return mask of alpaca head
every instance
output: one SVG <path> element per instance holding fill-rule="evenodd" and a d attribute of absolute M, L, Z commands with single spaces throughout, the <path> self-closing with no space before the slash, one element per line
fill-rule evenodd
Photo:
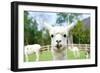
<path fill-rule="evenodd" d="M 63 49 L 66 45 L 67 47 L 68 32 L 69 34 L 70 29 L 72 29 L 74 27 L 75 23 L 73 25 L 73 23 L 65 27 L 63 26 L 54 26 L 54 27 L 46 23 L 44 23 L 45 27 L 49 32 L 51 39 L 51 46 L 54 47 L 52 48 L 56 50 L 60 50 Z"/>
<path fill-rule="evenodd" d="M 67 46 L 67 39 L 68 33 L 66 32 L 66 28 L 65 27 L 55 26 L 56 27 L 51 27 L 51 29 L 49 31 L 51 39 L 51 46 L 56 48 L 53 49 L 61 49 L 63 46 L 64 48 L 66 44 Z"/>

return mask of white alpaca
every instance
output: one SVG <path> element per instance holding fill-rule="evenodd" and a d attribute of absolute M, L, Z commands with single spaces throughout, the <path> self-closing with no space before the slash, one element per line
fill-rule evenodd
<path fill-rule="evenodd" d="M 71 52 L 72 51 L 73 54 L 75 58 L 79 58 L 80 56 L 80 51 L 78 47 L 76 47 L 73 46 L 68 48 Z"/>
<path fill-rule="evenodd" d="M 36 61 L 39 61 L 39 54 L 41 47 L 39 44 L 35 44 L 33 45 L 26 45 L 25 48 L 25 55 L 26 61 L 29 61 L 28 56 L 30 54 L 35 53 L 36 55 Z"/>
<path fill-rule="evenodd" d="M 62 26 L 56 26 L 52 27 L 52 26 L 46 23 L 44 23 L 46 29 L 49 30 L 49 33 L 51 37 L 51 51 L 53 56 L 53 60 L 63 60 L 67 58 L 66 55 L 66 48 L 68 43 L 67 42 L 68 37 L 67 39 L 67 37 L 70 30 L 71 29 L 74 27 L 77 21 L 75 21 L 75 22 L 71 24 L 66 27 Z"/>

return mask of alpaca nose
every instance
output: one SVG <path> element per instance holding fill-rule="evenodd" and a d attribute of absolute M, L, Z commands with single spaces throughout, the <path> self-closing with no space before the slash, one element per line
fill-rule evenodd
<path fill-rule="evenodd" d="M 60 40 L 56 40 L 57 43 L 60 43 L 62 41 Z"/>

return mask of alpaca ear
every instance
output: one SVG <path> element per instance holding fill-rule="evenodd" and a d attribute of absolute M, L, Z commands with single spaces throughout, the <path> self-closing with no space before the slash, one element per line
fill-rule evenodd
<path fill-rule="evenodd" d="M 48 30 L 51 30 L 52 28 L 53 27 L 49 24 L 45 22 L 44 23 L 44 28 Z"/>
<path fill-rule="evenodd" d="M 74 28 L 74 27 L 77 23 L 77 20 L 75 20 L 75 21 L 71 23 L 71 24 L 66 27 L 67 30 L 69 31 Z"/>

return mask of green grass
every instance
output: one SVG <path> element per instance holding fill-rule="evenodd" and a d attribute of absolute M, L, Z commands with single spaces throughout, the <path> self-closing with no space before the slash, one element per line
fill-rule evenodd
<path fill-rule="evenodd" d="M 76 59 L 86 59 L 86 55 L 85 57 L 86 52 L 84 51 L 80 51 L 80 56 L 79 57 L 75 57 L 72 51 L 68 50 L 66 56 L 67 54 L 67 59 L 71 60 Z"/>
<path fill-rule="evenodd" d="M 71 60 L 80 59 L 86 59 L 85 54 L 87 53 L 84 51 L 80 51 L 80 57 L 76 58 L 73 54 L 72 51 L 68 50 L 66 51 L 67 53 L 66 54 L 67 60 Z M 49 61 L 53 59 L 52 55 L 50 51 L 46 51 L 39 54 L 39 61 Z M 33 52 L 33 54 L 31 54 L 27 57 L 29 57 L 29 62 L 34 62 L 36 60 L 36 56 Z M 25 57 L 24 56 L 24 61 L 26 61 Z"/>

